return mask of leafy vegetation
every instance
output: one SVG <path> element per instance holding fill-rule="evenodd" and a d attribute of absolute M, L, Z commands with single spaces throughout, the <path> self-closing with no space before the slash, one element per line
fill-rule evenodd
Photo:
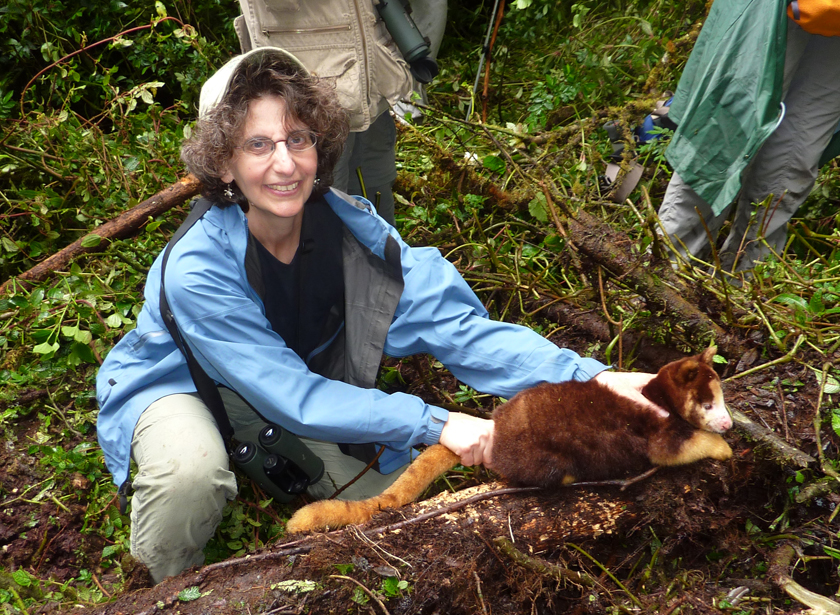
<path fill-rule="evenodd" d="M 50 602 L 91 604 L 103 601 L 126 586 L 130 575 L 128 516 L 119 512 L 116 493 L 95 440 L 96 405 L 93 392 L 97 364 L 135 321 L 141 302 L 145 274 L 184 214 L 186 204 L 146 224 L 136 237 L 111 243 L 100 255 L 82 258 L 43 282 L 23 286 L 14 277 L 182 176 L 178 145 L 194 118 L 199 86 L 238 46 L 231 24 L 239 6 L 214 0 L 93 4 L 49 0 L 9 0 L 0 14 L 0 281 L 12 280 L 0 301 L 0 426 L 19 475 L 32 478 L 23 489 L 0 482 L 1 506 L 26 503 L 27 531 L 42 537 L 27 566 L 0 572 L 0 609 L 21 613 Z M 655 342 L 686 351 L 703 345 L 686 326 L 615 278 L 599 285 L 599 272 L 581 267 L 563 224 L 564 212 L 588 211 L 628 235 L 627 256 L 641 262 L 655 243 L 655 212 L 670 174 L 662 156 L 669 134 L 637 149 L 627 131 L 626 155 L 636 154 L 647 169 L 638 188 L 626 203 L 612 203 L 602 174 L 613 146 L 602 126 L 610 118 L 632 128 L 677 81 L 705 8 L 702 2 L 667 3 L 657 0 L 562 3 L 546 0 L 516 0 L 505 15 L 490 58 L 488 96 L 482 100 L 483 75 L 476 76 L 492 3 L 455 2 L 440 59 L 441 73 L 428 88 L 430 106 L 422 122 L 400 126 L 397 225 L 410 243 L 437 246 L 457 266 L 496 318 L 521 322 L 552 339 L 569 325 L 545 314 L 559 303 L 607 314 L 610 337 L 590 340 L 580 351 L 629 368 L 638 359 L 633 349 L 622 348 L 621 333 L 636 332 Z M 821 384 L 819 419 L 840 437 L 834 361 L 840 348 L 840 236 L 838 232 L 840 169 L 834 162 L 822 171 L 815 190 L 794 222 L 786 253 L 757 266 L 754 276 L 734 288 L 709 275 L 707 263 L 682 263 L 676 273 L 689 288 L 702 286 L 718 320 L 751 340 L 763 363 L 781 355 L 809 366 L 803 379 Z M 256 485 L 244 484 L 207 551 L 209 563 L 248 553 L 281 539 L 288 510 L 269 503 Z M 475 410 L 493 402 L 462 385 L 438 386 L 446 372 L 439 363 L 410 360 L 386 364 L 380 386 L 431 394 L 436 401 Z M 795 528 L 791 513 L 800 494 L 818 478 L 811 471 L 795 473 L 781 489 L 788 503 L 773 523 L 747 518 L 745 530 L 757 544 L 788 531 L 810 536 L 813 528 Z M 680 565 L 661 554 L 662 541 L 651 533 L 647 564 L 629 573 L 639 594 Z M 51 541 L 72 523 L 80 528 L 75 560 L 62 566 L 62 578 L 45 575 Z M 408 582 L 389 576 L 374 593 L 381 599 L 399 598 L 413 591 Z M 667 589 L 676 594 L 696 581 L 684 570 Z M 773 384 L 789 394 L 806 385 L 796 379 Z M 764 575 L 767 561 L 746 565 L 743 574 Z M 760 612 L 749 606 L 719 604 L 731 613 Z M 820 554 L 834 561 L 840 551 L 825 543 Z M 631 602 L 613 597 L 609 609 L 632 608 Z M 202 594 L 191 587 L 178 599 L 188 603 Z M 362 606 L 371 596 L 356 587 L 353 600 Z M 828 466 L 840 471 L 840 462 L 829 455 Z M 821 545 L 816 529 L 810 543 Z"/>

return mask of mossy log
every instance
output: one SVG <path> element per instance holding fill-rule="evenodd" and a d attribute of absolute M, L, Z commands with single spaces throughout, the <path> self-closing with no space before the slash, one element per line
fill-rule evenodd
<path fill-rule="evenodd" d="M 583 256 L 595 264 L 607 270 L 613 279 L 631 288 L 649 302 L 676 317 L 687 333 L 701 341 L 701 346 L 711 338 L 715 341 L 721 353 L 728 356 L 742 356 L 747 348 L 741 340 L 726 331 L 698 308 L 684 298 L 675 279 L 665 265 L 651 268 L 645 265 L 645 260 L 626 248 L 631 242 L 626 235 L 585 212 L 579 211 L 563 220 L 569 232 L 569 238 Z"/>
<path fill-rule="evenodd" d="M 200 183 L 194 175 L 188 175 L 115 218 L 94 229 L 88 234 L 19 275 L 4 282 L 0 288 L 0 295 L 16 284 L 41 281 L 47 278 L 52 272 L 66 268 L 72 260 L 83 254 L 101 251 L 107 248 L 111 241 L 128 237 L 136 233 L 150 217 L 157 216 L 180 204 L 198 193 L 200 189 Z M 92 235 L 100 237 L 99 242 L 90 240 Z"/>

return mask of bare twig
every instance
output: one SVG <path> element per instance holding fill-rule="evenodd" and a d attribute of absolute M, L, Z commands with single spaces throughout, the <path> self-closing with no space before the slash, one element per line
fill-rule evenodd
<path fill-rule="evenodd" d="M 154 20 L 153 23 L 135 27 L 121 32 L 111 37 L 93 43 L 64 56 L 44 68 L 34 75 L 23 89 L 20 96 L 20 105 L 21 117 L 25 116 L 24 103 L 24 97 L 27 91 L 34 81 L 43 74 L 59 64 L 78 54 L 88 51 L 93 48 L 106 43 L 111 42 L 121 37 L 143 30 L 152 28 L 164 21 L 171 20 L 175 21 L 183 28 L 184 24 L 175 17 L 167 16 Z"/>
<path fill-rule="evenodd" d="M 481 605 L 482 611 L 484 615 L 488 615 L 488 612 L 483 596 L 480 579 L 477 572 L 473 571 L 474 578 L 476 582 L 477 594 Z"/>
<path fill-rule="evenodd" d="M 634 604 L 641 608 L 642 604 L 640 600 L 607 569 L 607 568 L 591 555 L 580 547 L 572 543 L 567 543 L 567 545 L 573 548 L 585 556 L 608 576 L 619 588 L 625 592 Z"/>
<path fill-rule="evenodd" d="M 724 382 L 730 382 L 748 375 L 758 372 L 776 365 L 786 363 L 793 360 L 800 346 L 805 340 L 805 335 L 801 334 L 797 339 L 793 347 L 788 353 L 783 356 L 763 364 L 736 374 L 725 379 Z"/>
<path fill-rule="evenodd" d="M 329 575 L 329 578 L 331 578 L 349 581 L 356 585 L 379 606 L 385 615 L 390 615 L 388 610 L 378 597 L 360 582 L 348 576 L 342 575 Z"/>
<path fill-rule="evenodd" d="M 825 456 L 821 440 L 821 415 L 820 411 L 828 375 L 828 371 L 831 366 L 831 362 L 825 362 L 823 366 L 820 382 L 820 386 L 813 424 L 814 426 L 816 445 L 820 462 L 821 469 L 823 473 L 835 479 L 840 479 L 840 474 L 834 469 L 830 463 L 826 462 Z"/>
<path fill-rule="evenodd" d="M 328 499 L 334 499 L 345 490 L 357 481 L 371 469 L 376 463 L 384 452 L 385 446 L 382 445 L 373 459 L 367 464 L 365 468 L 361 471 L 351 480 L 341 487 L 336 490 Z"/>

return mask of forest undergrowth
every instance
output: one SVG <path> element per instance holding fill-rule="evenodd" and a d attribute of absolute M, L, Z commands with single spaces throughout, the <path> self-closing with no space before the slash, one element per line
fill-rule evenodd
<path fill-rule="evenodd" d="M 478 67 L 494 3 L 452 3 L 440 64 L 420 117 L 398 123 L 397 227 L 409 244 L 437 246 L 459 269 L 495 318 L 525 324 L 547 337 L 622 369 L 654 370 L 672 358 L 718 344 L 721 372 L 730 390 L 755 377 L 745 407 L 783 441 L 816 459 L 809 467 L 780 463 L 772 497 L 737 523 L 760 557 L 744 569 L 757 578 L 779 563 L 779 548 L 794 548 L 791 574 L 823 595 L 840 592 L 837 504 L 840 427 L 840 326 L 840 168 L 835 160 L 822 170 L 813 193 L 792 222 L 786 250 L 737 278 L 717 275 L 713 262 L 667 262 L 656 213 L 671 174 L 664 157 L 670 133 L 639 146 L 631 132 L 676 85 L 707 7 L 701 2 L 582 2 L 569 5 L 541 0 L 519 0 L 507 6 L 487 61 Z M 95 371 L 112 346 L 133 326 L 140 310 L 145 274 L 188 210 L 187 201 L 144 223 L 131 238 L 107 241 L 95 229 L 184 177 L 178 146 L 193 124 L 200 83 L 239 48 L 232 29 L 237 3 L 157 1 L 97 8 L 42 0 L 11 0 L 0 14 L 0 266 L 0 428 L 4 434 L 0 483 L 0 612 L 29 613 L 100 604 L 141 585 L 129 549 L 128 516 L 123 514 L 96 440 Z M 208 564 L 242 556 L 281 543 L 290 508 L 272 503 L 241 475 L 239 493 L 206 551 Z M 440 364 L 426 356 L 384 363 L 379 387 L 419 394 L 430 402 L 484 416 L 498 402 L 455 381 Z M 656 612 L 664 594 L 646 582 L 658 573 L 683 578 L 681 588 L 691 588 L 692 571 L 676 556 L 658 558 L 656 536 L 645 546 L 652 555 L 642 568 L 616 566 L 638 597 L 604 577 L 596 608 L 616 612 Z M 638 186 L 622 201 L 604 173 L 615 147 L 604 127 L 609 120 L 619 124 L 624 153 L 615 160 L 627 170 L 634 161 L 645 168 Z M 710 612 L 751 613 L 794 612 L 802 600 L 780 592 L 752 602 L 728 595 Z M 92 252 L 34 282 L 16 278 L 78 239 Z M 434 490 L 454 489 L 488 480 L 487 472 L 460 467 Z M 411 588 L 386 580 L 374 591 L 381 599 L 404 599 Z M 583 235 L 606 240 L 613 253 L 599 253 Z M 365 594 L 352 593 L 346 608 L 364 611 Z M 719 562 L 730 554 L 705 552 L 706 562 Z M 683 612 L 707 612 L 695 604 L 683 604 Z M 579 591 L 581 605 L 593 596 Z"/>

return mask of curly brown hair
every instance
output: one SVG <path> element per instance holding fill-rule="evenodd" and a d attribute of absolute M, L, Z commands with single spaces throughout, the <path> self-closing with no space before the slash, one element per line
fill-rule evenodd
<path fill-rule="evenodd" d="M 276 96 L 284 100 L 289 118 L 293 123 L 300 123 L 317 134 L 317 179 L 312 193 L 318 195 L 326 193 L 333 181 L 333 170 L 341 154 L 349 131 L 347 113 L 340 105 L 334 87 L 304 72 L 287 56 L 267 49 L 264 53 L 256 53 L 243 59 L 235 69 L 226 92 L 219 103 L 199 119 L 192 135 L 184 140 L 181 150 L 181 158 L 188 170 L 201 181 L 203 195 L 223 207 L 237 203 L 246 213 L 250 204 L 234 182 L 229 185 L 220 179 L 226 173 L 244 129 L 251 101 L 266 96 Z M 229 188 L 235 193 L 232 199 L 223 193 Z"/>

